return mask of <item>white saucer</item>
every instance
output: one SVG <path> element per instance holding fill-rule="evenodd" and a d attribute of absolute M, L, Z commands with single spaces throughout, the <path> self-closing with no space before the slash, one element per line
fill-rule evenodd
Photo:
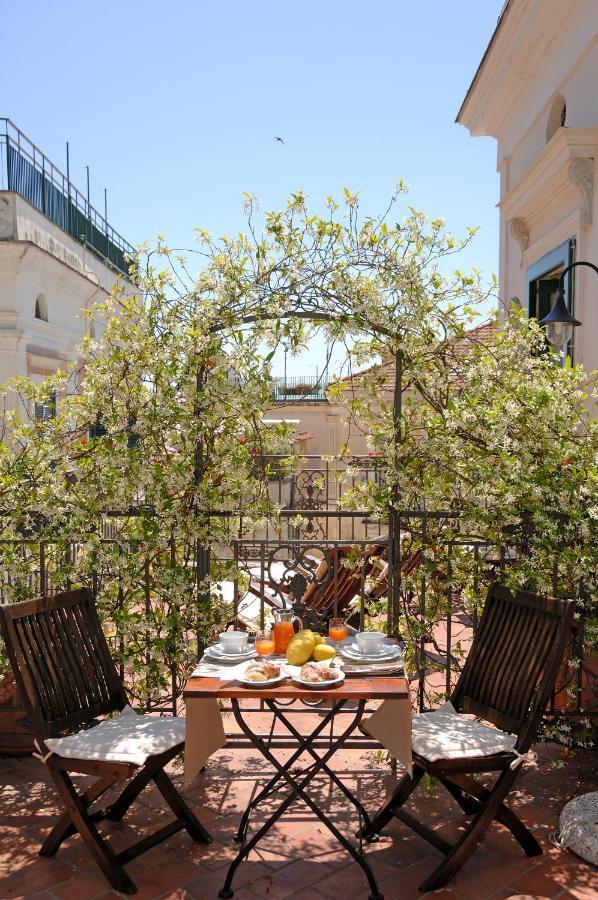
<path fill-rule="evenodd" d="M 400 647 L 386 645 L 385 650 L 381 653 L 364 653 L 357 648 L 355 644 L 350 646 L 342 646 L 339 651 L 341 655 L 351 660 L 365 662 L 388 661 L 394 660 L 402 657 L 402 651 Z"/>
<path fill-rule="evenodd" d="M 258 655 L 254 646 L 248 646 L 245 650 L 240 653 L 225 653 L 220 644 L 215 644 L 205 648 L 204 655 L 214 659 L 233 661 L 240 662 L 254 658 Z"/>

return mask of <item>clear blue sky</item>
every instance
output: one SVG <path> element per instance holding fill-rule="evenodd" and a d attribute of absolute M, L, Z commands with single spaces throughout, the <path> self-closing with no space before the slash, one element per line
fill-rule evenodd
<path fill-rule="evenodd" d="M 302 188 L 316 205 L 345 186 L 361 190 L 364 213 L 380 212 L 400 177 L 412 187 L 408 203 L 442 218 L 456 235 L 472 224 L 482 228 L 464 262 L 490 274 L 498 269 L 498 182 L 493 140 L 472 137 L 453 121 L 497 20 L 503 0 L 421 0 L 413 4 L 402 0 L 230 0 L 223 2 L 188 0 L 85 3 L 62 0 L 57 4 L 33 0 L 25 7 L 6 3 L 2 13 L 1 115 L 9 117 L 58 165 L 64 164 L 66 140 L 71 144 L 71 178 L 85 190 L 85 165 L 90 165 L 92 202 L 102 211 L 104 186 L 108 188 L 108 219 L 133 244 L 162 232 L 173 246 L 190 246 L 196 224 L 218 235 L 242 228 L 241 202 L 243 190 L 256 194 L 267 208 L 278 207 L 291 190 Z M 296 360 L 288 371 L 306 369 Z M 282 135 L 284 147 L 272 139 Z"/>

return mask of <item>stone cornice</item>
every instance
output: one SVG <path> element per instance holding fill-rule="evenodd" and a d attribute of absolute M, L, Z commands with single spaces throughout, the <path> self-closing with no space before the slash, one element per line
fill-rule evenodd
<path fill-rule="evenodd" d="M 9 350 L 15 350 L 26 338 L 25 332 L 23 330 L 16 328 L 3 328 L 0 321 L 0 349 Z"/>
<path fill-rule="evenodd" d="M 510 0 L 500 20 L 457 117 L 457 122 L 465 126 L 472 135 L 497 137 L 506 116 L 511 114 L 518 97 L 535 78 L 570 19 L 579 11 L 574 3 L 564 3 L 560 0 Z"/>
<path fill-rule="evenodd" d="M 594 160 L 598 154 L 598 127 L 580 129 L 566 128 L 559 129 L 540 155 L 518 179 L 509 191 L 502 198 L 499 205 L 506 218 L 510 221 L 520 217 L 528 222 L 538 214 L 547 201 L 547 197 L 553 197 L 557 191 L 567 188 L 573 185 L 579 193 L 581 221 L 588 225 L 591 220 L 591 197 Z M 545 191 L 550 185 L 550 191 Z"/>

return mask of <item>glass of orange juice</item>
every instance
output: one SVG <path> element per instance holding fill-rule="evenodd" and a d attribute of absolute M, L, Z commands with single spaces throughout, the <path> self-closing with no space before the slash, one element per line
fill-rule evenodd
<path fill-rule="evenodd" d="M 330 639 L 338 643 L 339 642 L 347 638 L 349 633 L 347 625 L 344 619 L 340 617 L 336 617 L 329 620 L 329 625 L 328 632 Z"/>
<path fill-rule="evenodd" d="M 270 630 L 263 630 L 256 633 L 255 644 L 255 650 L 260 656 L 267 657 L 273 654 L 275 647 L 275 643 L 272 631 Z"/>

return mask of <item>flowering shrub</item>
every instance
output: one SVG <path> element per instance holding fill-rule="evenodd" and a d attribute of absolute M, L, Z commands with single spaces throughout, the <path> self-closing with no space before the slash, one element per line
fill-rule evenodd
<path fill-rule="evenodd" d="M 109 301 L 93 313 L 106 323 L 99 339 L 84 341 L 85 367 L 49 378 L 40 388 L 22 379 L 14 385 L 26 403 L 4 419 L 11 438 L 0 448 L 0 503 L 7 511 L 1 537 L 20 541 L 32 535 L 47 542 L 46 566 L 55 585 L 80 582 L 94 586 L 112 644 L 132 691 L 145 702 L 159 697 L 169 682 L 178 690 L 197 646 L 226 622 L 232 610 L 218 586 L 236 571 L 230 549 L 233 537 L 275 523 L 278 510 L 268 495 L 268 476 L 294 471 L 294 437 L 284 423 L 268 429 L 261 422 L 275 389 L 269 366 L 278 345 L 298 351 L 318 329 L 330 344 L 344 342 L 352 365 L 368 364 L 370 369 L 347 385 L 341 378 L 329 388 L 333 399 L 346 402 L 348 414 L 369 436 L 373 464 L 386 475 L 344 493 L 350 505 L 382 515 L 407 507 L 449 512 L 425 539 L 412 532 L 413 546 L 437 543 L 439 552 L 425 557 L 437 600 L 418 622 L 408 606 L 409 578 L 403 586 L 402 628 L 415 640 L 429 629 L 450 602 L 442 580 L 449 562 L 442 550 L 451 539 L 472 534 L 491 545 L 508 546 L 515 531 L 521 551 L 506 569 L 510 583 L 550 591 L 556 565 L 560 584 L 595 597 L 598 498 L 596 488 L 597 424 L 589 415 L 591 380 L 580 367 L 558 364 L 536 323 L 511 312 L 481 340 L 473 327 L 492 294 L 477 272 L 448 271 L 452 257 L 473 238 L 473 230 L 460 242 L 444 229 L 444 224 L 411 209 L 402 221 L 391 221 L 402 184 L 384 217 L 360 218 L 357 197 L 346 190 L 342 206 L 329 199 L 325 216 L 311 213 L 302 194 L 293 195 L 284 210 L 266 214 L 260 231 L 256 200 L 247 196 L 248 234 L 216 241 L 202 229 L 187 259 L 170 250 L 161 238 L 153 249 L 144 246 L 130 268 L 136 295 L 116 286 Z M 30 561 L 19 545 L 2 545 L 11 598 L 31 594 Z M 451 576 L 468 608 L 481 604 L 470 554 L 451 553 Z M 57 417 L 38 423 L 23 412 L 55 391 L 59 397 Z M 587 609 L 585 639 L 595 640 L 595 613 Z M 394 391 L 397 364 L 403 389 L 400 408 Z"/>

